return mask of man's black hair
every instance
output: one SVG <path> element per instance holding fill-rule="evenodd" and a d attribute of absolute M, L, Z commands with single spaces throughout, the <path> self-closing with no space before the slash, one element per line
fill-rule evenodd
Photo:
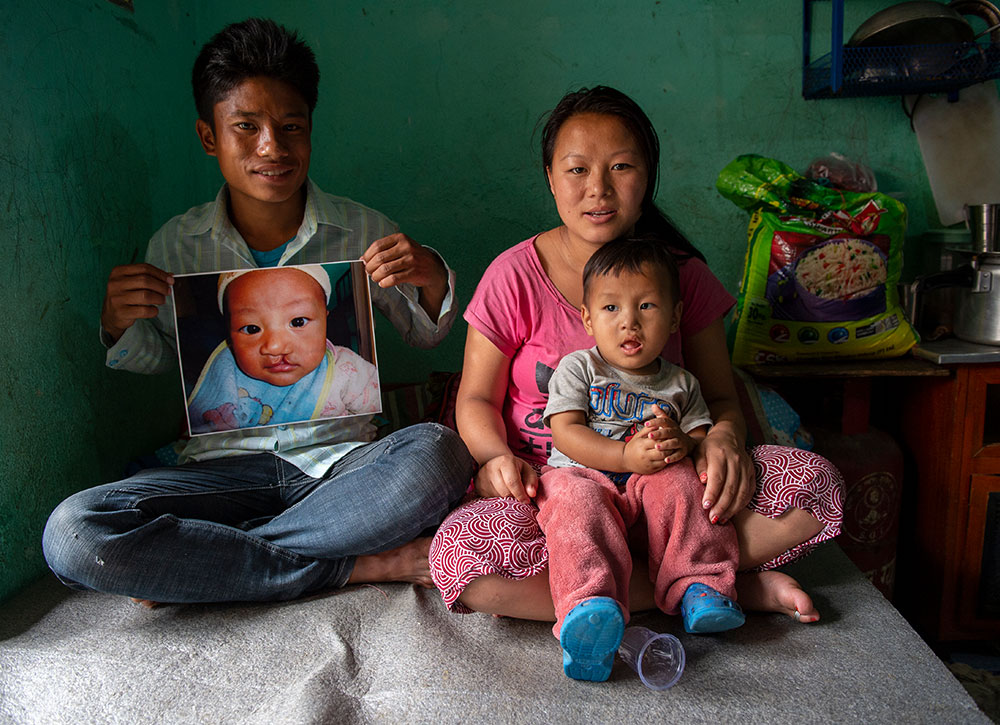
<path fill-rule="evenodd" d="M 311 116 L 318 99 L 319 70 L 312 50 L 293 32 L 269 19 L 252 18 L 226 26 L 204 45 L 194 63 L 192 74 L 192 87 L 198 115 L 205 122 L 214 126 L 213 117 L 214 106 L 239 84 L 252 77 L 268 77 L 284 82 L 298 91 L 307 104 Z"/>
<path fill-rule="evenodd" d="M 678 264 L 667 243 L 657 236 L 644 235 L 620 237 L 601 246 L 590 258 L 584 267 L 583 278 L 584 297 L 586 301 L 591 282 L 595 277 L 618 276 L 625 272 L 642 275 L 644 265 L 649 265 L 656 269 L 668 282 L 670 295 L 675 303 L 680 300 Z"/>

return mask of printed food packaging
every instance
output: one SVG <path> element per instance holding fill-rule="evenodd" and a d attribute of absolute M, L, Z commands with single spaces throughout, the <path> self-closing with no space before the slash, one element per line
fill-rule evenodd
<path fill-rule="evenodd" d="M 900 201 L 879 192 L 853 192 L 822 185 L 805 178 L 782 162 L 757 155 L 740 155 L 721 171 L 716 187 L 723 196 L 750 213 L 747 253 L 733 323 L 728 331 L 733 363 L 739 365 L 836 358 L 887 358 L 904 355 L 919 338 L 903 315 L 897 292 L 906 222 L 906 209 Z"/>

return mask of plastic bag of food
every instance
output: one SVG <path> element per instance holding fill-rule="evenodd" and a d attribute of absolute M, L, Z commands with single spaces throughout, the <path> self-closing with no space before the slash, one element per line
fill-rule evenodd
<path fill-rule="evenodd" d="M 902 313 L 897 292 L 906 222 L 906 208 L 897 200 L 878 192 L 856 193 L 816 184 L 781 162 L 756 155 L 737 156 L 720 174 L 716 186 L 722 195 L 751 214 L 748 230 L 748 248 L 734 319 L 729 332 L 734 365 L 836 358 L 886 358 L 904 355 L 919 338 Z"/>
<path fill-rule="evenodd" d="M 827 155 L 813 160 L 807 168 L 803 176 L 825 186 L 832 186 L 839 189 L 857 192 L 866 192 L 877 191 L 877 184 L 874 174 L 870 168 L 863 164 L 856 162 L 836 152 L 832 152 Z"/>

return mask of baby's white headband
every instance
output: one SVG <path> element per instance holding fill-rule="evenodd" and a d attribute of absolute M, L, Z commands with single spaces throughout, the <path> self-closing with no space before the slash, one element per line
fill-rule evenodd
<path fill-rule="evenodd" d="M 330 279 L 328 274 L 322 265 L 313 264 L 309 265 L 282 267 L 275 267 L 237 270 L 221 273 L 218 279 L 218 289 L 217 296 L 220 312 L 224 313 L 223 303 L 225 290 L 232 281 L 247 273 L 280 269 L 294 269 L 302 271 L 316 280 L 323 289 L 327 303 L 329 303 L 332 290 Z"/>

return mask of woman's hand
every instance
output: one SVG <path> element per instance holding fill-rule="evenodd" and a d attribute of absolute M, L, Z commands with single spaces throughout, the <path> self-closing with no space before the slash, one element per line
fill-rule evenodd
<path fill-rule="evenodd" d="M 749 455 L 743 447 L 738 445 L 735 435 L 717 427 L 711 430 L 692 454 L 695 468 L 706 487 L 702 505 L 709 510 L 709 518 L 714 523 L 725 523 L 746 507 L 754 493 L 756 484 L 753 465 Z"/>
<path fill-rule="evenodd" d="M 538 476 L 532 467 L 525 461 L 511 454 L 505 454 L 490 459 L 480 467 L 476 474 L 474 482 L 476 492 L 483 497 L 512 497 L 527 504 L 537 493 Z"/>
<path fill-rule="evenodd" d="M 538 477 L 534 469 L 524 460 L 514 455 L 508 445 L 501 412 L 509 380 L 510 360 L 471 324 L 468 328 L 462 376 L 456 403 L 456 420 L 459 432 L 473 457 L 481 464 L 474 480 L 476 492 L 482 497 L 511 497 L 523 502 L 529 502 L 537 493 Z"/>
<path fill-rule="evenodd" d="M 693 453 L 695 468 L 706 487 L 704 501 L 711 521 L 726 522 L 745 507 L 754 493 L 755 475 L 752 462 L 744 447 L 745 427 L 727 349 L 723 319 L 719 317 L 701 331 L 684 339 L 685 367 L 697 377 L 715 424 Z"/>

